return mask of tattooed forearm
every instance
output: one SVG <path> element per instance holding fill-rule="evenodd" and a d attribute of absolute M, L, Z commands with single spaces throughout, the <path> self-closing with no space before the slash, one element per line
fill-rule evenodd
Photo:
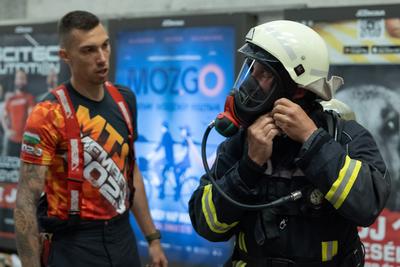
<path fill-rule="evenodd" d="M 21 163 L 20 176 L 18 187 L 16 205 L 14 213 L 16 240 L 18 253 L 21 259 L 22 266 L 27 266 L 40 267 L 40 247 L 39 236 L 36 213 L 37 205 L 41 194 L 44 188 L 44 184 L 47 167 L 45 166 L 36 165 L 25 163 Z"/>

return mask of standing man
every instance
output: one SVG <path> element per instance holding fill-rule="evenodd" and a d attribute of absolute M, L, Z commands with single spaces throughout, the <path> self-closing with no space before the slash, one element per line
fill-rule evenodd
<path fill-rule="evenodd" d="M 73 11 L 62 17 L 59 23 L 60 50 L 59 55 L 70 68 L 71 77 L 69 81 L 53 90 L 43 101 L 36 105 L 28 119 L 24 134 L 21 158 L 20 178 L 15 213 L 15 222 L 17 246 L 18 252 L 24 267 L 39 267 L 41 257 L 44 266 L 71 267 L 124 267 L 141 266 L 134 235 L 129 222 L 129 208 L 130 208 L 149 244 L 149 253 L 152 267 L 166 267 L 167 261 L 160 243 L 160 233 L 155 227 L 150 215 L 141 174 L 134 160 L 133 143 L 137 136 L 136 127 L 136 103 L 134 94 L 128 89 L 115 86 L 108 82 L 110 46 L 108 34 L 96 16 L 86 11 Z M 42 191 L 46 194 L 41 198 Z M 46 234 L 40 235 L 39 231 Z"/>
<path fill-rule="evenodd" d="M 270 267 L 290 266 L 295 267 L 349 267 L 364 266 L 364 249 L 359 237 L 357 227 L 371 225 L 384 207 L 390 191 L 390 178 L 380 153 L 370 133 L 355 121 L 337 120 L 332 114 L 324 112 L 317 100 L 330 100 L 334 91 L 342 84 L 341 78 L 335 76 L 328 80 L 329 60 L 326 45 L 320 36 L 310 28 L 297 22 L 281 20 L 266 23 L 251 29 L 246 37 L 246 44 L 239 50 L 246 58 L 232 93 L 227 99 L 227 104 L 234 112 L 230 114 L 242 126 L 239 131 L 220 145 L 211 173 L 222 191 L 235 200 L 247 204 L 259 204 L 268 203 L 289 195 L 293 201 L 276 206 L 257 210 L 249 207 L 240 206 L 222 195 L 210 181 L 208 175 L 203 176 L 189 203 L 191 221 L 197 232 L 209 241 L 225 241 L 234 236 L 236 240 L 234 250 L 225 266 Z"/>
<path fill-rule="evenodd" d="M 2 123 L 5 135 L 5 142 L 6 148 L 5 155 L 8 156 L 19 157 L 24 127 L 27 118 L 35 103 L 34 96 L 27 91 L 28 78 L 26 72 L 21 69 L 15 71 L 14 88 L 14 92 L 5 100 L 2 121 Z"/>

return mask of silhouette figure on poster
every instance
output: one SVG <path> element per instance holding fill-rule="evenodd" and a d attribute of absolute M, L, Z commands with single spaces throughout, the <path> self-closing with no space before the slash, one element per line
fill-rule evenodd
<path fill-rule="evenodd" d="M 189 140 L 191 136 L 190 130 L 188 126 L 182 126 L 184 127 L 180 127 L 180 132 L 181 138 L 183 138 L 181 145 L 181 149 L 184 150 L 184 155 L 182 159 L 179 163 L 176 164 L 175 169 L 176 184 L 175 193 L 175 200 L 178 200 L 181 190 L 182 185 L 181 180 L 181 176 L 183 176 L 187 169 L 190 168 L 191 164 L 190 159 L 190 153 Z"/>
<path fill-rule="evenodd" d="M 180 202 L 183 208 L 187 209 L 187 204 L 192 192 L 197 186 L 198 182 L 198 178 L 192 174 L 188 174 L 188 170 L 191 168 L 193 163 L 191 159 L 196 154 L 200 154 L 195 149 L 191 136 L 191 129 L 187 126 L 183 126 L 179 127 L 180 133 L 180 141 L 175 141 L 171 133 L 168 122 L 162 122 L 162 136 L 156 148 L 145 157 L 138 157 L 138 164 L 143 174 L 146 193 L 150 200 L 153 195 L 158 193 L 158 198 L 161 199 L 171 196 L 175 202 Z M 160 154 L 163 148 L 165 154 Z M 159 189 L 155 193 L 154 189 Z"/>
<path fill-rule="evenodd" d="M 164 165 L 162 171 L 161 175 L 162 179 L 159 195 L 160 200 L 165 198 L 165 186 L 164 186 L 167 179 L 167 172 L 171 169 L 174 174 L 176 179 L 175 171 L 175 167 L 174 152 L 173 148 L 174 144 L 174 141 L 171 134 L 169 130 L 169 126 L 168 122 L 164 121 L 162 124 L 161 130 L 163 134 L 159 143 L 159 144 L 156 149 L 155 152 L 159 152 L 163 147 L 165 154 L 165 156 L 163 162 Z"/>

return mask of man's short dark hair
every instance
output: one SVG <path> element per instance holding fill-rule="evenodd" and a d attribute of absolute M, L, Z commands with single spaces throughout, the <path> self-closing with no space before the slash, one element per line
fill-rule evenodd
<path fill-rule="evenodd" d="M 64 15 L 60 20 L 58 24 L 58 32 L 61 46 L 65 46 L 68 36 L 72 30 L 76 29 L 86 31 L 88 31 L 94 28 L 100 24 L 99 18 L 95 15 L 91 13 L 86 11 L 76 10 L 77 11 L 72 11 Z"/>

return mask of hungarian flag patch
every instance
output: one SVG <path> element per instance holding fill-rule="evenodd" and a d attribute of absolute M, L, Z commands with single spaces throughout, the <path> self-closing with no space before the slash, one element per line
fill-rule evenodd
<path fill-rule="evenodd" d="M 35 145 L 39 143 L 40 142 L 40 138 L 39 135 L 29 132 L 25 132 L 23 136 L 23 139 L 25 143 Z"/>

